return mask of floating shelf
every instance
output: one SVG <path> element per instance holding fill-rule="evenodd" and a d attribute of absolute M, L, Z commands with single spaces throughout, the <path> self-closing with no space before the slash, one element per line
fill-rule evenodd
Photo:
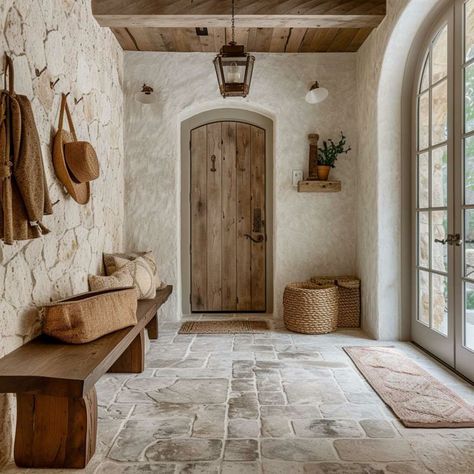
<path fill-rule="evenodd" d="M 327 181 L 309 180 L 304 181 L 300 181 L 298 184 L 298 192 L 314 192 L 312 193 L 319 192 L 341 192 L 341 181 Z"/>

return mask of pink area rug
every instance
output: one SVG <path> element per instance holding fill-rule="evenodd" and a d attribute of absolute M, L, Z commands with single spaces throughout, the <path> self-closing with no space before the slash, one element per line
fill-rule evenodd
<path fill-rule="evenodd" d="M 359 370 L 376 392 L 391 409 L 406 427 L 419 428 L 441 428 L 474 427 L 474 409 L 451 390 L 433 377 L 410 359 L 392 347 L 371 347 L 353 346 L 344 348 Z"/>

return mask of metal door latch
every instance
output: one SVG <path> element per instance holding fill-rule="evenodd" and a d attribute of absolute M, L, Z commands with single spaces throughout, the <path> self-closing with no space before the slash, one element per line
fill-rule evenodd
<path fill-rule="evenodd" d="M 440 244 L 445 245 L 447 244 L 451 246 L 455 245 L 457 246 L 461 246 L 463 242 L 461 238 L 460 234 L 448 234 L 448 235 L 446 239 L 435 239 L 435 242 Z"/>

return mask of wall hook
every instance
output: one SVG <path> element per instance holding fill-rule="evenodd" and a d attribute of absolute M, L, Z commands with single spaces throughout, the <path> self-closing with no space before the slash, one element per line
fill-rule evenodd
<path fill-rule="evenodd" d="M 54 89 L 57 84 L 60 80 L 59 76 L 53 83 L 51 80 L 50 85 L 51 89 Z"/>
<path fill-rule="evenodd" d="M 70 92 L 67 92 L 65 95 L 66 99 L 70 94 Z"/>
<path fill-rule="evenodd" d="M 74 101 L 75 105 L 79 104 L 84 98 L 84 97 L 83 95 L 80 99 L 76 99 L 75 97 Z"/>
<path fill-rule="evenodd" d="M 44 67 L 44 68 L 40 70 L 37 68 L 35 68 L 35 73 L 38 78 L 47 70 L 47 66 Z"/>

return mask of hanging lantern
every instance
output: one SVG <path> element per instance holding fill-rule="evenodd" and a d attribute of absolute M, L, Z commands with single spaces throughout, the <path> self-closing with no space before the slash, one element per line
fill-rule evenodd
<path fill-rule="evenodd" d="M 245 52 L 245 47 L 242 45 L 237 45 L 235 41 L 235 19 L 234 0 L 232 0 L 232 40 L 228 45 L 224 45 L 214 60 L 214 64 L 220 91 L 223 97 L 246 97 L 249 93 L 255 57 Z"/>

